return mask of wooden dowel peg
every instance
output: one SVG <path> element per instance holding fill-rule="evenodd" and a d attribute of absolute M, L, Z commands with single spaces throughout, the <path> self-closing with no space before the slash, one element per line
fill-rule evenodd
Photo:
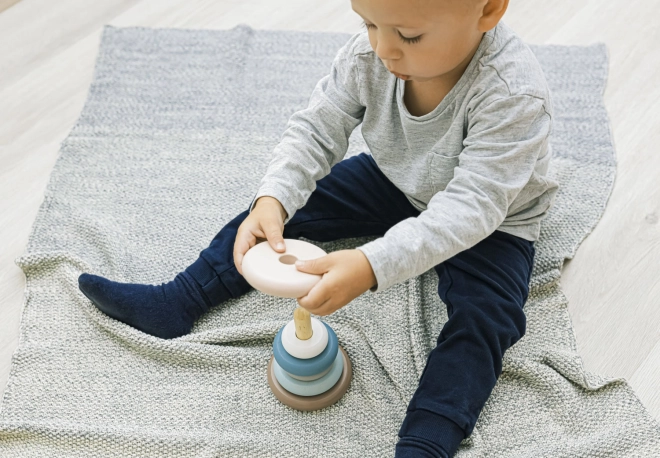
<path fill-rule="evenodd" d="M 311 338 L 313 333 L 310 312 L 302 307 L 298 306 L 294 311 L 294 320 L 296 332 L 296 337 L 301 340 L 307 340 Z"/>

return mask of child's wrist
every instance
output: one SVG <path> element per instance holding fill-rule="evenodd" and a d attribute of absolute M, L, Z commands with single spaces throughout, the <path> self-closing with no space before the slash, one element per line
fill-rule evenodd
<path fill-rule="evenodd" d="M 374 272 L 370 262 L 364 253 L 360 250 L 356 249 L 355 251 L 357 251 L 362 254 L 362 259 L 363 257 L 365 267 L 366 277 L 368 279 L 367 283 L 369 283 L 367 289 L 370 289 L 377 285 L 377 279 Z"/>
<path fill-rule="evenodd" d="M 266 205 L 273 205 L 277 206 L 282 216 L 283 221 L 287 216 L 288 214 L 279 200 L 271 196 L 260 196 L 256 201 L 254 207 L 255 209 L 260 203 L 266 202 Z"/>

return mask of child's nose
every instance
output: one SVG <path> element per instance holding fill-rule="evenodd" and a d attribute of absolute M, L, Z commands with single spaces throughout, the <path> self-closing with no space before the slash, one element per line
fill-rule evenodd
<path fill-rule="evenodd" d="M 401 56 L 401 51 L 395 41 L 390 38 L 382 37 L 378 39 L 378 40 L 374 49 L 378 57 L 388 66 L 388 61 L 393 61 L 399 59 Z"/>

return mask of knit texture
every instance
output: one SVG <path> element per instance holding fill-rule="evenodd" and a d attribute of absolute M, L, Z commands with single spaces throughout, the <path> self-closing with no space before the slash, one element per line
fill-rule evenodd
<path fill-rule="evenodd" d="M 361 295 L 339 311 L 321 319 L 331 325 L 352 361 L 354 376 L 346 395 L 335 405 L 317 412 L 298 412 L 278 402 L 268 387 L 266 369 L 276 332 L 291 319 L 296 300 L 271 297 L 255 290 L 205 313 L 188 335 L 167 341 L 143 333 L 103 314 L 77 289 L 78 274 L 88 272 L 123 282 L 155 284 L 170 280 L 194 261 L 223 225 L 247 209 L 290 115 L 305 106 L 315 83 L 328 72 L 333 58 L 350 34 L 259 30 L 241 24 L 227 31 L 105 27 L 93 80 L 81 117 L 63 143 L 24 254 L 15 260 L 27 278 L 19 341 L 0 408 L 0 456 L 135 457 L 392 456 L 402 420 L 430 352 L 447 316 L 436 290 L 438 279 L 434 269 L 382 291 Z M 554 97 L 555 114 L 550 175 L 561 183 L 554 207 L 542 225 L 527 305 L 527 334 L 505 353 L 502 373 L 471 435 L 462 442 L 457 457 L 581 456 L 660 456 L 660 428 L 623 378 L 608 378 L 586 371 L 579 356 L 564 294 L 560 288 L 560 269 L 599 220 L 612 189 L 616 167 L 609 123 L 602 99 L 607 73 L 607 54 L 604 44 L 585 46 L 531 46 L 542 65 Z M 363 237 L 316 244 L 328 252 L 354 248 L 374 238 Z M 348 156 L 367 150 L 358 128 L 352 135 Z"/>

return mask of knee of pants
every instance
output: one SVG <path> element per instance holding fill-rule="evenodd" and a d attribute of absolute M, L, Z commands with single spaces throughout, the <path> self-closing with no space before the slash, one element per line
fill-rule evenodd
<path fill-rule="evenodd" d="M 497 300 L 465 303 L 458 307 L 454 304 L 453 311 L 446 325 L 449 329 L 442 331 L 445 336 L 450 332 L 463 329 L 472 334 L 481 336 L 492 344 L 497 341 L 501 349 L 505 350 L 513 345 L 525 335 L 526 329 L 526 316 L 520 304 L 513 301 Z"/>

